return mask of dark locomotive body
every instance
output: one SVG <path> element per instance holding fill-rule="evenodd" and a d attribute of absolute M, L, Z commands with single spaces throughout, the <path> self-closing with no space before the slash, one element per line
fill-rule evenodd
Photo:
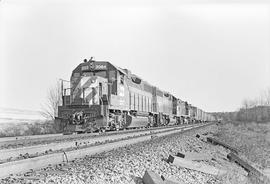
<path fill-rule="evenodd" d="M 94 61 L 90 59 L 89 61 L 86 60 L 75 68 L 72 73 L 70 80 L 70 88 L 62 89 L 62 93 L 63 105 L 58 107 L 58 116 L 56 118 L 61 124 L 65 132 L 90 132 L 98 130 L 110 130 L 140 127 L 160 126 L 180 124 L 194 122 L 199 122 L 210 121 L 212 117 L 208 114 L 197 108 L 177 98 L 171 94 L 160 89 L 148 83 L 132 73 L 128 70 L 117 67 L 108 62 L 102 61 Z"/>

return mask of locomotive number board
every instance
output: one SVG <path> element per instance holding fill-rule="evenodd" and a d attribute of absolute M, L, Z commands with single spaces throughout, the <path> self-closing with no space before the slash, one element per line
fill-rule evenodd
<path fill-rule="evenodd" d="M 107 70 L 107 65 L 105 64 L 94 63 L 90 63 L 89 65 L 82 66 L 81 69 L 83 71 L 87 71 L 92 70 L 90 71 L 97 70 Z"/>

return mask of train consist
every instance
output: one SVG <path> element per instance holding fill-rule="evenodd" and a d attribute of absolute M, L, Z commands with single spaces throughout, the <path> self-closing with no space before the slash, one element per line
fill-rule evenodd
<path fill-rule="evenodd" d="M 194 106 L 185 101 L 181 100 L 168 92 L 162 90 L 157 87 L 150 84 L 134 74 L 132 74 L 129 70 L 120 68 L 106 61 L 95 61 L 91 58 L 90 60 L 85 59 L 84 62 L 79 64 L 73 71 L 70 80 L 70 88 L 62 89 L 62 106 L 58 106 L 58 117 L 55 118 L 61 125 L 65 132 L 86 132 L 123 129 L 127 128 L 160 126 L 211 121 L 215 120 L 213 116 Z"/>

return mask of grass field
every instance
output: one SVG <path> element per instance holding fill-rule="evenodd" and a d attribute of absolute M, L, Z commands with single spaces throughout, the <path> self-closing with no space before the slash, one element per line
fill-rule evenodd
<path fill-rule="evenodd" d="M 263 172 L 269 170 L 270 166 L 270 123 L 254 123 L 233 122 L 225 124 L 219 126 L 218 131 L 216 136 L 221 140 L 240 150 L 240 157 L 254 167 L 259 170 Z M 237 179 L 233 177 L 228 179 L 227 177 L 228 183 L 241 183 L 238 181 L 234 181 Z M 266 183 L 262 182 L 251 180 L 253 181 L 243 181 L 243 183 Z"/>

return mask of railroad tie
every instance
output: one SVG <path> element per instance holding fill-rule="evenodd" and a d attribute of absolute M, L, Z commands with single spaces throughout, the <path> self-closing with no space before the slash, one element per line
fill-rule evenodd
<path fill-rule="evenodd" d="M 174 165 L 198 171 L 209 174 L 216 175 L 220 176 L 226 174 L 227 172 L 226 170 L 217 168 L 213 166 L 212 166 L 202 163 L 197 162 L 190 160 L 175 156 L 176 157 L 169 155 L 168 159 L 167 160 L 168 163 L 172 163 Z"/>
<path fill-rule="evenodd" d="M 183 153 L 178 152 L 176 155 L 178 157 L 184 158 L 188 160 L 210 160 L 212 159 L 211 155 L 204 153 L 189 152 Z"/>
<path fill-rule="evenodd" d="M 259 180 L 265 182 L 263 181 L 268 181 L 266 182 L 270 183 L 270 179 L 268 178 L 263 174 L 255 168 L 253 167 L 249 164 L 243 160 L 238 156 L 232 152 L 228 154 L 227 157 L 230 161 L 234 162 L 240 166 L 246 171 L 247 171 L 249 176 L 253 176 Z"/>
<path fill-rule="evenodd" d="M 239 150 L 227 144 L 216 139 L 211 137 L 207 137 L 207 142 L 209 142 L 215 145 L 220 145 L 228 149 L 237 154 L 239 153 Z"/>

